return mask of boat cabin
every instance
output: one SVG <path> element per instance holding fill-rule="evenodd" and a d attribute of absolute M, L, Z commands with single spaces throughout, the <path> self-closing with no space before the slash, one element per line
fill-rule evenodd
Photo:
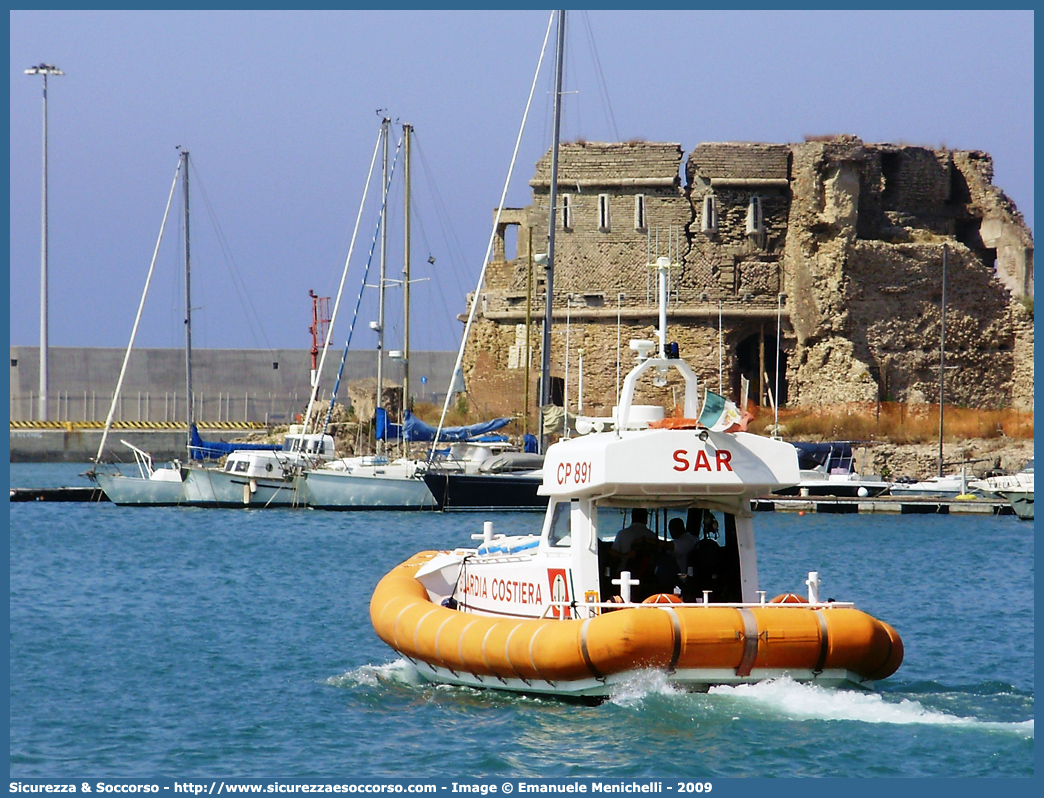
<path fill-rule="evenodd" d="M 756 565 L 753 534 L 749 524 L 732 512 L 697 506 L 660 507 L 652 509 L 595 504 L 595 530 L 599 602 L 622 601 L 641 602 L 660 594 L 672 595 L 687 603 L 738 603 L 744 601 L 744 572 L 750 601 L 757 588 Z M 571 522 L 574 502 L 557 502 L 551 515 L 547 539 L 549 548 L 570 547 L 572 540 Z M 746 555 L 741 563 L 740 535 L 744 538 L 743 550 Z M 629 573 L 626 587 L 620 580 L 622 572 Z"/>
<path fill-rule="evenodd" d="M 332 435 L 306 434 L 300 432 L 301 427 L 295 425 L 285 436 L 282 451 L 274 450 L 235 450 L 228 455 L 222 470 L 229 473 L 251 477 L 281 478 L 300 465 L 311 465 L 317 460 L 328 461 L 336 456 L 334 441 Z"/>
<path fill-rule="evenodd" d="M 691 603 L 752 603 L 759 600 L 751 498 L 798 480 L 797 456 L 790 444 L 745 433 L 710 432 L 706 430 L 633 429 L 590 434 L 551 446 L 547 452 L 540 491 L 550 498 L 540 535 L 496 536 L 493 522 L 486 523 L 479 548 L 439 555 L 417 573 L 433 601 L 448 600 L 463 611 L 517 617 L 541 617 L 550 612 L 557 617 L 593 617 L 609 604 L 638 602 L 663 593 Z M 686 545 L 684 558 L 677 554 Z"/>
<path fill-rule="evenodd" d="M 514 451 L 515 447 L 506 441 L 487 442 L 481 441 L 463 441 L 450 443 L 445 457 L 440 460 L 440 464 L 449 467 L 456 467 L 462 470 L 475 470 L 486 460 L 500 455 L 507 451 Z"/>
<path fill-rule="evenodd" d="M 315 434 L 304 434 L 300 425 L 293 425 L 285 436 L 283 446 L 283 453 L 291 455 L 314 455 L 326 460 L 335 457 L 335 448 L 333 436 L 327 434 L 323 435 Z"/>

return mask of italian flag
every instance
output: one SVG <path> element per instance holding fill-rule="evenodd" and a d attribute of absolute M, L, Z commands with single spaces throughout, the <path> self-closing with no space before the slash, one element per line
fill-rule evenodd
<path fill-rule="evenodd" d="M 704 403 L 698 419 L 699 425 L 713 431 L 728 432 L 745 431 L 748 423 L 752 418 L 750 414 L 739 410 L 735 403 L 718 394 L 707 390 Z"/>

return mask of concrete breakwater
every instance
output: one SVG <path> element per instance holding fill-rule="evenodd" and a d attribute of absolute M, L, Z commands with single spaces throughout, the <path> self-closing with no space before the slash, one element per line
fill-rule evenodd
<path fill-rule="evenodd" d="M 10 426 L 10 462 L 88 462 L 95 456 L 101 437 L 103 425 L 97 422 L 12 422 Z M 970 439 L 944 445 L 947 473 L 959 473 L 961 461 L 968 461 L 967 475 L 972 479 L 991 469 L 1015 472 L 1033 456 L 1033 439 L 994 438 L 990 439 Z M 186 430 L 184 424 L 152 422 L 120 422 L 109 433 L 107 449 L 114 457 L 133 461 L 132 451 L 121 444 L 121 439 L 150 453 L 157 462 L 183 457 L 185 452 Z M 893 478 L 900 476 L 922 479 L 937 473 L 938 444 L 896 444 L 878 442 L 856 451 L 856 469 L 863 473 L 880 473 L 886 466 Z M 201 422 L 200 433 L 205 440 L 240 441 L 251 433 L 266 429 L 264 424 L 237 422 Z"/>
<path fill-rule="evenodd" d="M 289 423 L 306 408 L 311 390 L 311 356 L 308 350 L 244 350 L 199 348 L 193 352 L 192 417 L 213 422 L 260 422 L 274 426 Z M 115 348 L 49 347 L 48 420 L 67 422 L 105 422 L 125 353 Z M 120 396 L 113 415 L 116 421 L 171 423 L 187 419 L 184 352 L 178 349 L 143 348 L 132 351 Z M 10 349 L 10 418 L 14 421 L 40 421 L 39 394 L 39 348 L 13 345 Z M 456 352 L 418 351 L 410 353 L 411 395 L 418 403 L 444 400 Z M 349 386 L 356 381 L 376 378 L 377 351 L 353 350 L 346 355 L 339 401 L 346 404 Z M 333 390 L 340 351 L 329 355 L 319 385 L 321 398 L 328 401 Z M 402 362 L 384 356 L 386 384 L 402 385 Z"/>
<path fill-rule="evenodd" d="M 104 425 L 61 422 L 22 424 L 12 422 L 10 432 L 10 462 L 89 462 L 96 456 Z M 120 461 L 133 462 L 133 451 L 120 442 L 126 442 L 149 453 L 156 463 L 185 457 L 187 433 L 185 424 L 139 423 L 123 422 L 110 430 L 106 445 L 106 455 Z M 265 429 L 262 424 L 202 424 L 199 428 L 201 436 L 208 441 L 228 441 L 241 439 L 252 430 Z"/>

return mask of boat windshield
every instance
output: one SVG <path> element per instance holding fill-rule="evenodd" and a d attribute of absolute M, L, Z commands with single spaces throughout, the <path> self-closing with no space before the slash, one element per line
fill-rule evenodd
<path fill-rule="evenodd" d="M 714 537 L 714 530 L 724 530 L 726 517 L 732 518 L 728 514 L 708 509 L 683 507 L 681 508 L 660 508 L 648 510 L 645 525 L 654 532 L 659 539 L 667 541 L 672 540 L 668 529 L 674 519 L 679 519 L 684 526 L 684 530 L 698 539 L 707 531 L 707 536 Z M 633 512 L 630 508 L 599 506 L 597 510 L 597 535 L 599 540 L 611 543 L 615 540 L 617 533 L 631 524 Z"/>
<path fill-rule="evenodd" d="M 571 502 L 561 502 L 556 505 L 549 534 L 549 545 L 557 547 L 567 547 L 571 544 L 570 525 L 570 520 Z"/>
<path fill-rule="evenodd" d="M 655 508 L 651 510 L 599 506 L 597 511 L 599 588 L 601 596 L 608 597 L 620 594 L 619 580 L 625 570 L 636 580 L 630 592 L 631 600 L 640 601 L 659 593 L 679 595 L 686 602 L 709 600 L 718 603 L 742 601 L 741 571 L 736 518 L 731 514 L 706 508 Z"/>

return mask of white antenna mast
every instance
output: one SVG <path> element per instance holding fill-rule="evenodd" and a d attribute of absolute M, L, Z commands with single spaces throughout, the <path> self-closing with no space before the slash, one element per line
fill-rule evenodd
<path fill-rule="evenodd" d="M 659 358 L 666 359 L 666 319 L 667 271 L 672 263 L 669 256 L 659 256 L 656 261 L 658 280 L 659 324 L 658 336 L 659 340 Z"/>
<path fill-rule="evenodd" d="M 722 308 L 721 299 L 718 303 L 719 317 L 719 393 L 724 396 L 723 385 L 723 331 Z"/>
<path fill-rule="evenodd" d="M 782 294 L 779 294 L 777 298 L 777 335 L 775 365 L 775 390 L 774 413 L 774 424 L 773 437 L 778 439 L 779 392 L 779 364 L 781 349 L 781 316 Z"/>

